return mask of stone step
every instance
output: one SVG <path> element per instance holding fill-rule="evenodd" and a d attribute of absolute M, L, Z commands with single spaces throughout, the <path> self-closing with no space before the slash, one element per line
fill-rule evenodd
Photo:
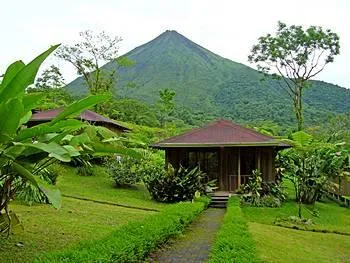
<path fill-rule="evenodd" d="M 215 195 L 211 196 L 211 202 L 210 207 L 217 208 L 226 208 L 228 199 L 229 199 L 229 196 L 227 195 L 222 195 L 218 196 L 216 195 L 214 196 Z"/>
<path fill-rule="evenodd" d="M 212 197 L 211 200 L 213 201 L 217 201 L 215 200 L 219 201 L 223 200 L 226 201 L 230 198 L 218 197 L 220 198 L 216 197 Z"/>
<path fill-rule="evenodd" d="M 210 207 L 215 208 L 226 208 L 226 203 L 224 204 L 214 204 L 212 203 L 211 202 Z"/>

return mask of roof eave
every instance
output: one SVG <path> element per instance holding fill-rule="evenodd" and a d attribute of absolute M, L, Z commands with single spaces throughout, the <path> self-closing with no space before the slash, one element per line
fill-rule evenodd
<path fill-rule="evenodd" d="M 275 142 L 248 142 L 236 143 L 238 142 L 232 143 L 159 143 L 153 144 L 149 147 L 161 149 L 168 148 L 199 148 L 220 147 L 245 147 L 264 146 L 287 148 L 292 147 L 289 145 L 284 143 L 273 141 Z"/>

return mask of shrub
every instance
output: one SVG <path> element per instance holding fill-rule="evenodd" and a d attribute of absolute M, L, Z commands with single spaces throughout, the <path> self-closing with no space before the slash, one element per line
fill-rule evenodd
<path fill-rule="evenodd" d="M 111 160 L 107 163 L 108 171 L 110 175 L 118 186 L 129 185 L 135 184 L 141 182 L 143 178 L 147 177 L 150 175 L 154 175 L 158 174 L 162 172 L 164 168 L 164 160 L 157 155 L 152 153 L 148 151 L 142 151 L 142 158 L 138 160 L 134 158 L 130 157 L 119 158 Z"/>
<path fill-rule="evenodd" d="M 92 176 L 94 175 L 93 171 L 93 167 L 90 161 L 92 160 L 92 157 L 88 155 L 83 155 L 85 156 L 79 156 L 72 158 L 72 160 L 70 163 L 71 166 L 76 167 L 77 173 L 78 175 L 85 176 Z"/>
<path fill-rule="evenodd" d="M 258 170 L 253 170 L 252 174 L 249 178 L 249 182 L 245 185 L 244 190 L 247 194 L 242 196 L 242 200 L 243 199 L 245 203 L 249 203 L 253 206 L 259 206 L 261 193 L 262 189 L 262 181 L 261 172 Z"/>
<path fill-rule="evenodd" d="M 281 204 L 281 200 L 271 195 L 266 195 L 260 198 L 260 206 L 265 207 L 271 207 L 273 208 L 280 207 L 282 203 Z"/>
<path fill-rule="evenodd" d="M 130 185 L 135 184 L 141 181 L 140 173 L 138 173 L 138 171 L 139 161 L 131 157 L 128 157 L 124 158 L 119 158 L 108 162 L 107 165 L 108 172 L 112 178 L 115 182 L 117 186 Z"/>
<path fill-rule="evenodd" d="M 205 202 L 198 202 L 192 203 L 188 202 L 184 202 L 170 206 L 158 214 L 151 216 L 140 222 L 133 222 L 121 227 L 101 240 L 88 241 L 80 243 L 77 247 L 70 248 L 63 252 L 51 253 L 46 254 L 38 258 L 35 262 L 48 262 L 52 263 L 61 262 L 142 262 L 152 249 L 165 242 L 172 236 L 176 235 L 182 232 L 185 226 L 192 222 L 195 217 L 205 208 Z"/>
<path fill-rule="evenodd" d="M 215 242 L 211 249 L 209 263 L 228 262 L 232 262 L 249 263 L 260 262 L 257 257 L 256 251 L 255 244 L 251 235 L 248 229 L 248 226 L 244 217 L 241 209 L 239 206 L 239 200 L 237 197 L 233 197 L 228 201 L 227 211 L 222 226 L 217 234 Z"/>
<path fill-rule="evenodd" d="M 241 203 L 244 205 L 249 205 L 257 207 L 280 207 L 282 203 L 286 198 L 286 195 L 281 185 L 275 182 L 263 182 L 259 170 L 254 170 L 248 182 L 243 189 L 243 194 L 241 198 Z"/>
<path fill-rule="evenodd" d="M 193 168 L 193 169 L 181 167 L 176 171 L 171 167 L 167 170 L 158 170 L 154 173 L 150 174 L 144 178 L 144 182 L 153 199 L 162 202 L 174 202 L 193 199 L 196 191 L 205 192 L 206 188 L 206 184 L 204 181 L 204 173 L 200 171 L 198 167 Z"/>

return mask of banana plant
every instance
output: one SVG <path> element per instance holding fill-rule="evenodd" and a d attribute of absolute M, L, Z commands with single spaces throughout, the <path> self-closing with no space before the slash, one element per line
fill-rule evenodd
<path fill-rule="evenodd" d="M 307 204 L 313 204 L 322 197 L 323 194 L 337 187 L 333 180 L 338 177 L 346 175 L 349 168 L 348 162 L 349 158 L 349 154 L 342 143 L 334 144 L 316 141 L 311 135 L 301 131 L 299 131 L 291 135 L 292 140 L 286 141 L 294 147 L 280 152 L 278 156 L 278 161 L 283 169 L 282 173 L 284 177 L 292 182 L 295 190 L 296 200 L 299 204 L 298 215 L 301 218 L 302 203 Z"/>
<path fill-rule="evenodd" d="M 102 128 L 95 128 L 74 118 L 86 109 L 109 99 L 108 95 L 99 95 L 91 96 L 75 102 L 67 107 L 50 122 L 27 128 L 25 124 L 31 118 L 32 110 L 42 99 L 41 95 L 26 94 L 26 90 L 33 82 L 41 64 L 59 45 L 54 45 L 26 65 L 21 61 L 17 61 L 10 65 L 6 71 L 0 84 L 0 203 L 0 232 L 6 230 L 9 234 L 11 218 L 16 217 L 7 210 L 10 201 L 22 185 L 17 182 L 30 183 L 39 188 L 46 196 L 49 201 L 54 207 L 59 208 L 61 204 L 61 197 L 58 189 L 44 182 L 37 174 L 44 168 L 56 160 L 63 162 L 70 162 L 72 158 L 86 153 L 93 154 L 106 154 L 114 153 L 131 155 L 137 158 L 137 153 L 119 145 L 108 143 L 108 132 Z"/>

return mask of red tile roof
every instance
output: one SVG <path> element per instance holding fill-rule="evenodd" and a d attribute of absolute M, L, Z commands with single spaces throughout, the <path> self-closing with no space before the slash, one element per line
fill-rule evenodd
<path fill-rule="evenodd" d="M 101 124 L 106 123 L 116 127 L 117 128 L 124 131 L 131 130 L 121 124 L 120 124 L 113 120 L 107 118 L 95 112 L 89 110 L 85 110 L 75 119 L 81 119 L 79 120 L 87 121 L 93 123 L 99 123 Z M 33 123 L 38 122 L 42 122 L 49 121 L 56 117 L 63 109 L 64 108 L 59 108 L 55 109 L 33 113 L 32 117 L 29 122 Z"/>
<path fill-rule="evenodd" d="M 269 146 L 288 146 L 278 141 L 274 138 L 257 132 L 251 129 L 246 128 L 227 120 L 218 120 L 207 125 L 201 128 L 194 129 L 183 134 L 172 137 L 154 144 L 151 146 L 156 148 L 179 147 L 188 147 L 233 146 L 243 145 L 248 146 L 268 145 Z"/>

